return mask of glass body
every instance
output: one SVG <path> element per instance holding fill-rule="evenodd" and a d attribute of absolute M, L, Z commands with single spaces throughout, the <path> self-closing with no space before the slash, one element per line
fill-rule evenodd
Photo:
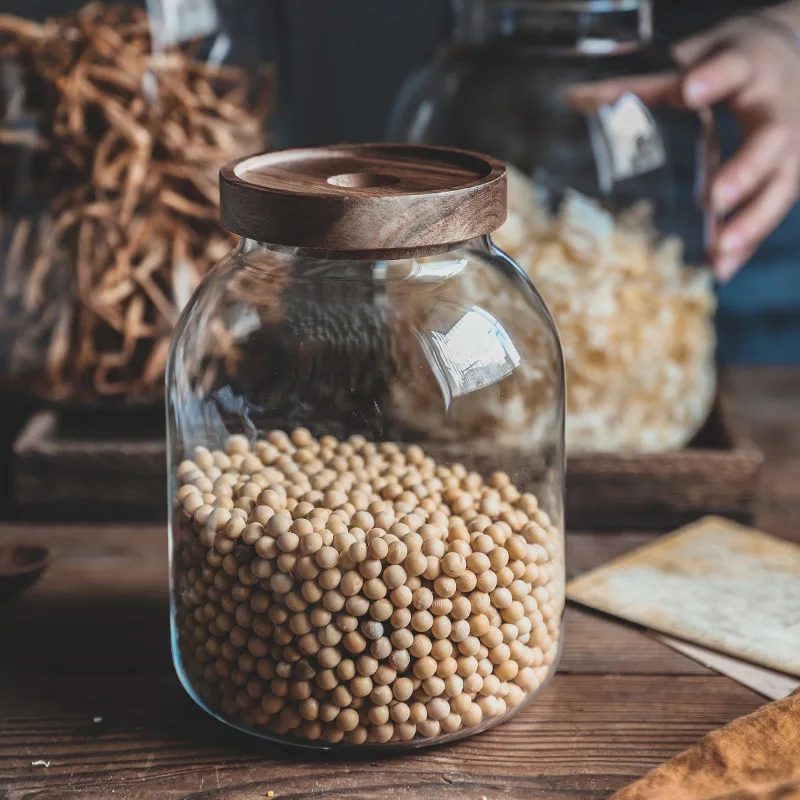
<path fill-rule="evenodd" d="M 569 450 L 660 450 L 684 445 L 705 420 L 715 389 L 713 310 L 715 303 L 710 271 L 704 268 L 711 223 L 701 204 L 707 174 L 717 158 L 711 121 L 681 109 L 644 77 L 668 73 L 675 68 L 666 50 L 653 38 L 648 0 L 465 0 L 456 3 L 456 30 L 436 61 L 408 80 L 395 106 L 390 139 L 461 147 L 491 154 L 512 165 L 509 223 L 494 239 L 533 279 L 555 316 L 567 356 L 568 384 L 567 439 Z"/>
<path fill-rule="evenodd" d="M 200 284 L 176 328 L 168 365 L 167 394 L 173 657 L 177 671 L 188 693 L 213 716 L 263 738 L 321 747 L 340 745 L 422 746 L 465 736 L 494 725 L 524 706 L 553 673 L 558 659 L 563 606 L 564 374 L 560 344 L 552 319 L 529 279 L 485 237 L 439 255 L 393 260 L 344 260 L 246 241 Z"/>
<path fill-rule="evenodd" d="M 181 308 L 204 273 L 236 243 L 219 225 L 217 172 L 221 163 L 262 148 L 272 75 L 266 64 L 271 54 L 257 23 L 262 4 L 245 0 L 222 3 L 205 0 L 186 8 L 175 0 L 153 4 L 108 5 L 69 0 L 55 4 L 59 12 L 45 20 L 40 5 L 13 1 L 0 23 L 0 379 L 13 390 L 30 392 L 49 400 L 72 403 L 162 402 L 164 369 L 172 328 Z"/>

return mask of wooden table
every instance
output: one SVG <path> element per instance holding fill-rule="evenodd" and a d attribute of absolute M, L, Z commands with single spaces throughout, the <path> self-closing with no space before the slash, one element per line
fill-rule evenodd
<path fill-rule="evenodd" d="M 144 800 L 188 798 L 195 800 L 255 800 L 273 792 L 276 798 L 509 798 L 603 798 L 696 741 L 702 734 L 762 705 L 762 697 L 666 648 L 639 629 L 573 607 L 567 610 L 565 648 L 558 675 L 531 706 L 503 726 L 454 745 L 379 760 L 374 753 L 363 759 L 315 754 L 253 741 L 231 732 L 196 708 L 184 693 L 171 669 L 168 648 L 166 536 L 162 528 L 122 525 L 109 527 L 0 526 L 0 544 L 23 539 L 48 542 L 55 550 L 55 562 L 40 583 L 18 602 L 0 608 L 0 799 L 5 800 Z M 760 524 L 772 533 L 800 539 L 800 371 L 737 371 L 734 386 L 768 459 Z M 647 541 L 648 535 L 568 533 L 569 572 L 574 575 Z"/>

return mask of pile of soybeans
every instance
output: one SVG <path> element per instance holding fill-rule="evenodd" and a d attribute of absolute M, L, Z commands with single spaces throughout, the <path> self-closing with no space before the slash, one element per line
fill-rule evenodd
<path fill-rule="evenodd" d="M 289 434 L 277 430 L 252 443 L 242 435 L 230 436 L 221 451 L 201 447 L 177 467 L 173 523 L 174 617 L 182 671 L 195 697 L 222 718 L 269 736 L 304 740 L 316 744 L 429 743 L 489 727 L 526 702 L 555 669 L 564 599 L 563 535 L 530 493 L 520 493 L 506 473 L 496 472 L 486 481 L 460 464 L 439 465 L 419 447 L 369 442 L 359 434 L 342 441 L 297 427 Z"/>

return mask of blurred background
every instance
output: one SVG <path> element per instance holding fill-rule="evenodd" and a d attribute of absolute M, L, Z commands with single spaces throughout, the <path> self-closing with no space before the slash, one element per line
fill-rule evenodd
<path fill-rule="evenodd" d="M 382 140 L 389 136 L 390 121 L 405 87 L 414 86 L 412 76 L 437 60 L 452 37 L 456 20 L 450 0 L 262 0 L 244 4 L 231 0 L 218 0 L 218 9 L 234 30 L 256 40 L 261 62 L 275 64 L 277 80 L 274 100 L 270 107 L 268 137 L 271 147 L 304 146 L 331 143 Z M 717 357 L 721 363 L 743 365 L 800 364 L 800 250 L 797 246 L 800 212 L 796 207 L 776 232 L 760 248 L 751 261 L 730 283 L 718 289 L 717 331 L 719 337 Z M 729 0 L 725 3 L 696 0 L 654 0 L 654 29 L 665 46 L 735 14 L 768 6 L 755 0 Z M 4 421 L 1 446 L 4 460 L 9 461 L 11 444 L 33 408 L 54 398 L 28 395 L 21 397 L 13 392 L 3 400 Z M 72 0 L 4 0 L 3 11 L 34 20 L 72 12 L 80 5 Z M 724 108 L 715 110 L 723 155 L 733 153 L 740 139 L 736 124 Z M 694 159 L 692 137 L 687 135 L 675 161 Z M 7 496 L 10 492 L 10 470 L 4 469 Z M 198 4 L 199 0 L 186 0 L 186 9 Z M 683 189 L 691 193 L 691 181 L 687 180 Z M 439 136 L 442 143 L 451 143 L 446 135 Z M 537 120 L 528 121 L 535 130 Z"/>
<path fill-rule="evenodd" d="M 453 24 L 450 0 L 290 0 L 276 6 L 287 33 L 281 53 L 281 105 L 286 114 L 278 129 L 285 144 L 310 145 L 341 141 L 375 140 L 384 138 L 389 115 L 398 93 L 408 75 L 431 60 L 442 42 L 449 37 Z M 720 309 L 717 316 L 720 335 L 720 358 L 729 363 L 762 364 L 800 364 L 800 253 L 794 247 L 794 233 L 800 225 L 800 212 L 797 208 L 754 257 L 753 264 L 720 291 Z M 655 0 L 655 30 L 670 43 L 701 30 L 729 16 L 770 4 L 756 0 L 700 0 Z M 725 154 L 732 153 L 740 139 L 733 120 L 721 109 L 718 118 Z"/>
<path fill-rule="evenodd" d="M 385 139 L 391 111 L 400 90 L 409 75 L 431 61 L 452 32 L 454 22 L 451 0 L 265 0 L 249 6 L 243 23 L 263 31 L 263 47 L 278 63 L 278 104 L 271 123 L 271 140 L 280 147 Z M 800 364 L 800 269 L 792 235 L 800 223 L 800 212 L 797 208 L 756 254 L 751 265 L 720 291 L 720 308 L 717 319 L 720 336 L 720 356 L 725 362 L 747 364 Z M 763 0 L 728 0 L 721 2 L 682 0 L 654 0 L 654 24 L 656 33 L 671 43 L 733 15 L 771 5 Z M 63 0 L 38 0 L 33 4 L 19 0 L 6 0 L 3 10 L 41 19 L 75 8 L 75 3 Z M 739 139 L 736 127 L 724 110 L 717 111 L 724 153 L 733 152 Z"/>

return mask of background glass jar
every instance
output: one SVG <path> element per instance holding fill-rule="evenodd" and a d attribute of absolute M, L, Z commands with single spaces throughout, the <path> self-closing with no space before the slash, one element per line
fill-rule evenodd
<path fill-rule="evenodd" d="M 626 78 L 658 75 L 676 68 L 652 33 L 650 0 L 461 0 L 455 3 L 456 25 L 453 36 L 436 61 L 408 81 L 397 103 L 390 135 L 391 139 L 470 148 L 491 154 L 512 164 L 509 223 L 494 239 L 534 280 L 554 315 L 562 337 L 568 372 L 567 442 L 569 450 L 664 450 L 684 445 L 704 422 L 715 392 L 713 311 L 716 305 L 709 271 L 703 267 L 710 223 L 701 203 L 706 176 L 716 157 L 711 121 L 661 100 L 646 81 L 626 82 Z"/>
<path fill-rule="evenodd" d="M 149 3 L 88 3 L 83 0 L 50 0 L 34 4 L 10 0 L 0 16 L 0 384 L 58 402 L 162 402 L 166 360 L 172 328 L 181 308 L 203 275 L 235 242 L 219 225 L 217 175 L 220 163 L 263 148 L 273 80 L 270 43 L 261 26 L 264 5 L 247 0 Z"/>
<path fill-rule="evenodd" d="M 439 148 L 377 146 L 292 151 L 251 159 L 223 171 L 223 220 L 244 238 L 236 251 L 201 283 L 177 326 L 168 368 L 168 422 L 173 652 L 177 671 L 191 696 L 214 716 L 259 736 L 316 746 L 378 744 L 425 745 L 468 735 L 504 720 L 530 700 L 556 669 L 564 604 L 563 475 L 564 374 L 559 340 L 548 312 L 529 280 L 487 237 L 505 215 L 505 167 L 489 159 Z"/>

